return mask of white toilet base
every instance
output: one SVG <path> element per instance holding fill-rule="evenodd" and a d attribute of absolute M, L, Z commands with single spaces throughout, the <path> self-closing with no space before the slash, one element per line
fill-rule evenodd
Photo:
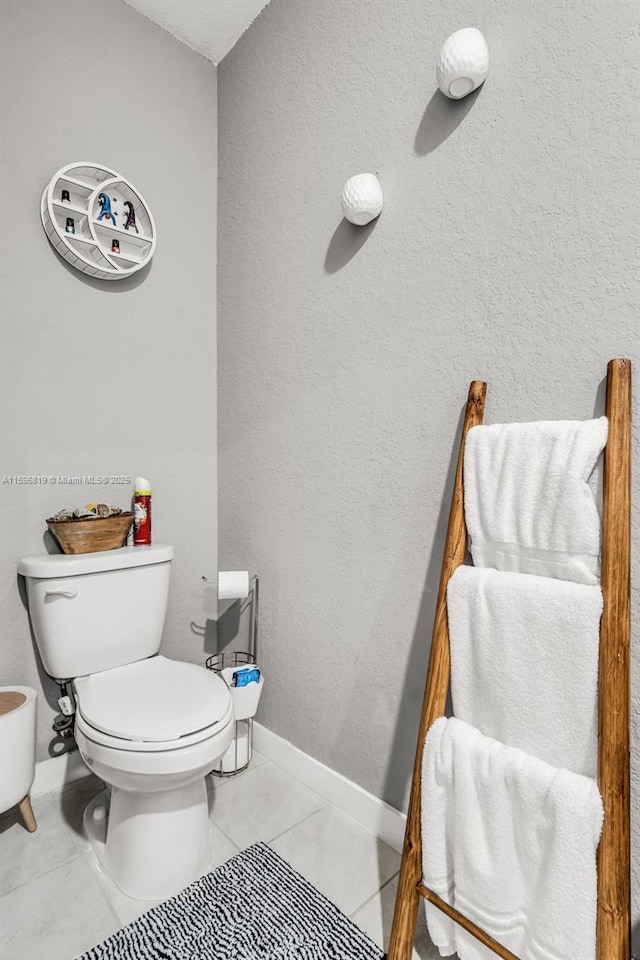
<path fill-rule="evenodd" d="M 86 807 L 83 820 L 85 832 L 99 860 L 121 891 L 132 898 L 149 901 L 163 900 L 174 895 L 207 871 L 211 858 L 211 849 L 206 786 L 203 776 L 185 785 L 172 790 L 152 793 L 135 793 L 112 786 L 110 801 L 105 790 L 92 799 Z"/>

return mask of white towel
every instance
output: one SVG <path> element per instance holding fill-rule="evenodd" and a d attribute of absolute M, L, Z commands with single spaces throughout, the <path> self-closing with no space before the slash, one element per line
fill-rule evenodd
<path fill-rule="evenodd" d="M 447 603 L 451 653 L 451 689 L 454 715 L 478 728 L 482 733 L 531 754 L 551 764 L 588 776 L 597 776 L 597 707 L 599 628 L 602 606 L 601 587 L 515 573 L 502 573 L 491 569 L 462 566 L 455 571 L 448 584 Z"/>
<path fill-rule="evenodd" d="M 426 738 L 422 774 L 422 816 L 423 878 L 426 885 L 523 960 L 595 960 L 596 900 L 596 850 L 604 817 L 601 799 L 595 781 L 550 765 L 487 737 L 457 718 L 441 718 L 432 725 Z M 495 955 L 431 904 L 426 903 L 429 933 L 444 957 L 457 952 L 461 960 L 495 960 Z"/>
<path fill-rule="evenodd" d="M 475 565 L 593 584 L 599 579 L 600 521 L 594 497 L 587 481 L 606 442 L 608 425 L 606 417 L 584 422 L 554 421 L 473 427 L 467 435 L 464 460 L 465 518 L 471 541 L 471 551 Z"/>

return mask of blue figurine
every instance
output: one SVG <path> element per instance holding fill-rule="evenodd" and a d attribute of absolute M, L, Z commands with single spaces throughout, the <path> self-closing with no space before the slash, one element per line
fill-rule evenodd
<path fill-rule="evenodd" d="M 98 196 L 98 200 L 101 206 L 101 211 L 97 221 L 100 221 L 105 217 L 109 219 L 116 225 L 115 215 L 111 208 L 111 201 L 108 195 L 102 192 Z"/>
<path fill-rule="evenodd" d="M 132 227 L 138 235 L 139 231 L 136 224 L 135 215 L 135 211 L 133 205 L 130 201 L 125 201 L 124 205 L 128 212 L 127 213 L 126 221 L 124 225 L 124 229 L 128 230 Z"/>

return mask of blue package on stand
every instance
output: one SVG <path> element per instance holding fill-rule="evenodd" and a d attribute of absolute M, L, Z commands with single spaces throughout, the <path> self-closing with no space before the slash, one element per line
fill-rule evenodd
<path fill-rule="evenodd" d="M 261 674 L 259 668 L 252 666 L 245 666 L 234 670 L 232 677 L 232 687 L 244 687 L 252 683 L 259 683 Z"/>

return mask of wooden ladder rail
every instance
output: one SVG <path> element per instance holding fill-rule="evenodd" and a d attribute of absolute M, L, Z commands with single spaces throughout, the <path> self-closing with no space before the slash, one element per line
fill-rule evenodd
<path fill-rule="evenodd" d="M 613 359 L 608 363 L 606 411 L 610 427 L 604 457 L 602 555 L 603 612 L 600 626 L 598 780 L 604 807 L 604 825 L 598 851 L 598 893 L 596 945 L 596 960 L 629 960 L 631 947 L 630 873 L 630 774 L 629 751 L 630 698 L 630 503 L 631 474 L 631 362 L 626 359 Z M 466 544 L 462 472 L 466 434 L 470 427 L 482 423 L 487 384 L 474 380 L 470 388 L 462 434 L 439 587 L 424 701 L 420 722 L 397 895 L 387 960 L 410 960 L 414 943 L 419 899 L 423 896 L 504 960 L 521 959 L 422 884 L 421 811 L 421 771 L 424 742 L 431 723 L 444 713 L 450 677 L 449 635 L 446 614 L 446 590 L 449 578 L 463 561 Z"/>
<path fill-rule="evenodd" d="M 444 715 L 450 679 L 450 659 L 446 599 L 447 584 L 455 569 L 463 563 L 467 544 L 463 499 L 463 469 L 465 440 L 469 429 L 482 423 L 486 393 L 486 383 L 474 380 L 470 385 L 464 418 L 438 592 L 428 669 L 414 765 L 396 901 L 387 960 L 409 960 L 413 948 L 420 895 L 418 888 L 422 878 L 421 807 L 421 772 L 423 747 L 427 731 L 436 718 Z"/>
<path fill-rule="evenodd" d="M 609 425 L 604 457 L 601 584 L 603 593 L 603 610 L 600 628 L 599 677 L 598 781 L 604 807 L 604 821 L 598 852 L 597 960 L 629 960 L 631 953 L 630 822 L 630 764 L 629 753 L 630 693 L 630 582 L 631 400 L 631 362 L 627 359 L 613 359 L 608 363 L 606 410 Z"/>

